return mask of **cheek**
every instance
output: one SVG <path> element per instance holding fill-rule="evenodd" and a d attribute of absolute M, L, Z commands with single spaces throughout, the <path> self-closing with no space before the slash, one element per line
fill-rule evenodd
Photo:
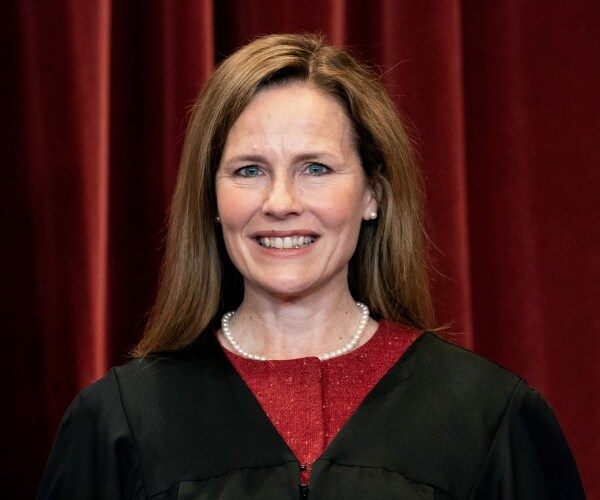
<path fill-rule="evenodd" d="M 253 211 L 253 206 L 252 197 L 247 195 L 241 195 L 234 190 L 230 189 L 217 187 L 216 193 L 217 197 L 217 208 L 219 216 L 221 220 L 221 224 L 224 229 L 229 228 L 235 228 L 241 226 L 246 222 Z"/>
<path fill-rule="evenodd" d="M 342 229 L 351 227 L 355 228 L 360 226 L 362 222 L 365 202 L 363 196 L 358 196 L 356 190 L 349 189 L 338 193 L 334 196 L 323 196 L 318 204 L 322 220 L 328 227 Z"/>
<path fill-rule="evenodd" d="M 246 199 L 242 197 L 234 195 L 231 190 L 217 188 L 216 192 L 217 196 L 217 209 L 220 220 L 219 224 L 225 245 L 226 251 L 233 263 L 235 267 L 239 269 L 240 263 L 240 253 L 242 247 L 240 243 L 244 228 L 248 218 L 248 209 L 246 205 Z"/>

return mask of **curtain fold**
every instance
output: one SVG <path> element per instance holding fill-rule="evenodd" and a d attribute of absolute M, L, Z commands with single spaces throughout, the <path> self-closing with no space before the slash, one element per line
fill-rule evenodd
<path fill-rule="evenodd" d="M 20 167 L 28 182 L 28 200 L 33 218 L 34 257 L 31 262 L 36 283 L 32 290 L 31 313 L 37 315 L 42 326 L 39 339 L 43 351 L 66 353 L 69 357 L 43 356 L 43 371 L 54 376 L 53 384 L 47 384 L 45 398 L 51 413 L 63 411 L 64 405 L 56 396 L 56 390 L 72 391 L 105 372 L 107 361 L 106 345 L 108 334 L 106 327 L 107 225 L 108 183 L 108 116 L 109 54 L 106 31 L 110 21 L 107 3 L 95 2 L 76 12 L 73 4 L 65 4 L 39 16 L 37 3 L 22 2 L 20 22 L 23 106 L 25 162 Z M 48 41 L 47 33 L 64 24 L 72 27 L 61 36 Z M 67 358 L 73 371 L 64 370 Z"/>
<path fill-rule="evenodd" d="M 1 4 L 2 78 L 2 214 L 8 236 L 3 244 L 5 321 L 3 338 L 9 375 L 4 382 L 8 402 L 3 437 L 14 458 L 5 478 L 13 497 L 32 497 L 61 415 L 77 391 L 126 359 L 129 348 L 139 337 L 156 288 L 166 218 L 187 119 L 195 95 L 215 64 L 256 35 L 277 32 L 320 32 L 333 42 L 345 45 L 377 69 L 399 110 L 406 118 L 424 170 L 434 271 L 432 282 L 439 321 L 457 334 L 457 341 L 518 372 L 541 391 L 555 409 L 578 461 L 589 498 L 600 496 L 600 395 L 600 372 L 596 362 L 600 354 L 600 235 L 598 193 L 600 189 L 600 57 L 597 49 L 600 9 L 595 1 L 557 2 L 416 2 L 331 0 L 310 2 L 255 0 L 132 2 L 64 0 L 50 3 L 25 0 Z"/>
<path fill-rule="evenodd" d="M 468 2 L 463 10 L 464 35 L 467 157 L 470 234 L 475 349 L 523 375 L 533 385 L 539 388 L 557 412 L 584 475 L 591 499 L 600 494 L 593 486 L 600 457 L 600 373 L 594 361 L 600 350 L 600 318 L 597 313 L 600 296 L 600 226 L 593 221 L 599 215 L 600 172 L 598 168 L 600 121 L 600 59 L 597 30 L 600 10 L 595 2 L 582 1 L 571 4 L 514 2 L 498 8 L 486 3 Z"/>

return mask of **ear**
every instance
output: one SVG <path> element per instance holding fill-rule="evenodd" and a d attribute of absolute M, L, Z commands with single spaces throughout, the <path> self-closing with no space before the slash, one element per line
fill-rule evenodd
<path fill-rule="evenodd" d="M 382 193 L 382 185 L 378 182 L 376 182 L 368 188 L 365 193 L 365 208 L 363 212 L 363 220 L 373 220 L 377 218 L 378 214 L 378 208 Z"/>

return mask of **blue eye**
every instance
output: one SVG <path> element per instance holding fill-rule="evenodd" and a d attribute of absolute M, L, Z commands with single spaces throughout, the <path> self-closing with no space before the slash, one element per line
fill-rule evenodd
<path fill-rule="evenodd" d="M 312 175 L 318 176 L 326 174 L 330 171 L 330 169 L 324 165 L 314 162 L 309 164 L 308 165 L 305 170 L 305 173 Z"/>
<path fill-rule="evenodd" d="M 245 177 L 253 177 L 261 175 L 261 171 L 259 167 L 252 165 L 248 166 L 246 166 L 241 168 L 236 171 L 236 174 Z"/>

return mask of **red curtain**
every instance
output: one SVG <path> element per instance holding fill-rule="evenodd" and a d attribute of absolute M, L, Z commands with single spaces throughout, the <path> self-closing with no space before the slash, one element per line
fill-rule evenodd
<path fill-rule="evenodd" d="M 353 0 L 218 0 L 132 2 L 67 0 L 1 2 L 2 70 L 2 130 L 3 302 L 4 388 L 3 439 L 10 465 L 3 468 L 5 493 L 22 499 L 33 495 L 61 415 L 77 391 L 105 373 L 109 366 L 126 361 L 128 348 L 138 339 L 155 289 L 165 221 L 190 104 L 213 64 L 256 35 L 274 32 L 322 32 L 333 42 L 349 46 L 363 59 L 381 69 L 385 84 L 410 125 L 426 179 L 431 238 L 436 269 L 433 279 L 439 321 L 450 325 L 462 344 L 515 371 L 540 390 L 554 408 L 574 452 L 589 498 L 600 498 L 600 237 L 600 54 L 598 43 L 600 8 L 596 0 L 565 2 L 527 1 L 516 2 Z"/>

